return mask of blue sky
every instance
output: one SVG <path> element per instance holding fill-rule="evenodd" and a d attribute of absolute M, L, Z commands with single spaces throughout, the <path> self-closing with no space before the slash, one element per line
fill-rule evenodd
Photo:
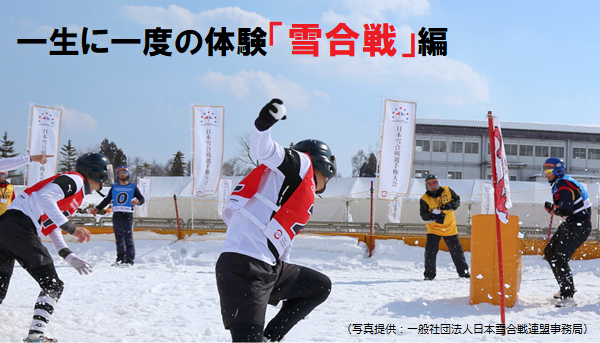
<path fill-rule="evenodd" d="M 417 117 L 432 118 L 483 120 L 489 109 L 502 120 L 600 126 L 597 103 L 600 99 L 600 49 L 596 27 L 600 4 L 595 1 L 544 1 L 486 1 L 369 0 L 323 1 L 108 1 L 103 2 L 61 1 L 6 2 L 0 14 L 0 121 L 21 154 L 27 146 L 28 103 L 63 108 L 61 147 L 69 138 L 79 150 L 88 150 L 98 146 L 105 137 L 114 142 L 129 156 L 164 163 L 179 150 L 191 158 L 191 105 L 225 105 L 225 159 L 234 156 L 238 149 L 235 137 L 249 132 L 261 107 L 273 97 L 282 98 L 289 118 L 272 129 L 274 139 L 284 145 L 308 138 L 316 138 L 327 142 L 337 156 L 342 176 L 351 175 L 351 157 L 360 149 L 375 149 L 380 140 L 381 97 L 417 101 Z M 185 30 L 195 30 L 204 37 L 211 26 L 236 31 L 241 27 L 268 29 L 270 21 L 280 21 L 284 24 L 274 32 L 275 45 L 265 47 L 267 56 L 246 57 L 230 52 L 225 56 L 208 57 L 206 43 L 196 55 L 175 51 L 175 36 Z M 410 52 L 410 33 L 417 33 L 422 27 L 447 27 L 448 56 L 402 58 L 400 54 Z M 388 23 L 395 26 L 397 55 L 371 57 L 362 52 L 364 23 Z M 173 56 L 144 56 L 143 45 L 110 45 L 112 38 L 135 38 L 144 40 L 144 30 L 158 27 L 173 29 L 173 36 L 167 41 Z M 286 36 L 292 24 L 318 24 L 324 34 L 319 44 L 319 57 L 292 55 L 291 40 Z M 324 36 L 341 21 L 361 35 L 356 41 L 356 55 L 330 57 L 328 43 Z M 78 56 L 49 56 L 49 50 L 58 50 L 49 40 L 53 30 L 64 26 L 76 34 Z M 83 26 L 93 30 L 107 29 L 107 36 L 87 36 L 101 47 L 109 47 L 108 54 L 82 54 L 80 38 Z M 20 38 L 48 38 L 47 45 L 16 45 Z M 231 42 L 237 46 L 237 36 Z"/>

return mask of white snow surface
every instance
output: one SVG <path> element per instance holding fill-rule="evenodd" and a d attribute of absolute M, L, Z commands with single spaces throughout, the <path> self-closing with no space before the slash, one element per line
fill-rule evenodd
<path fill-rule="evenodd" d="M 500 307 L 489 304 L 469 305 L 469 280 L 458 278 L 449 254 L 442 251 L 438 254 L 437 277 L 434 281 L 423 281 L 423 248 L 409 246 L 398 240 L 377 240 L 373 257 L 367 257 L 365 245 L 352 237 L 300 235 L 295 239 L 291 262 L 315 269 L 329 276 L 333 283 L 330 297 L 290 331 L 284 342 L 328 341 L 333 342 L 367 342 L 506 341 L 549 342 L 600 341 L 600 260 L 571 261 L 577 292 L 575 297 L 579 306 L 559 309 L 552 305 L 552 295 L 559 289 L 547 263 L 541 256 L 523 256 L 522 281 L 517 305 L 506 309 L 506 325 L 557 324 L 566 328 L 581 324 L 586 334 L 551 333 L 547 334 L 518 334 L 475 333 L 478 323 L 484 332 L 487 326 L 494 328 L 500 321 Z M 174 237 L 136 231 L 136 265 L 129 268 L 111 267 L 116 255 L 112 235 L 94 235 L 91 242 L 80 244 L 70 239 L 70 249 L 94 265 L 93 274 L 81 276 L 56 254 L 50 243 L 45 243 L 53 256 L 58 273 L 65 284 L 65 289 L 46 330 L 46 335 L 64 342 L 223 342 L 231 340 L 229 332 L 223 328 L 215 279 L 214 267 L 224 241 L 224 234 L 194 236 L 184 241 L 175 241 Z M 21 342 L 29 329 L 35 300 L 39 292 L 37 284 L 17 263 L 6 298 L 0 306 L 0 342 Z M 457 334 L 420 334 L 417 328 L 421 325 L 448 325 L 456 331 L 458 324 L 464 332 L 467 328 L 474 333 Z M 383 334 L 357 333 L 350 324 L 395 327 L 396 331 Z M 268 306 L 267 321 L 274 316 L 279 307 Z M 470 252 L 465 255 L 470 262 Z"/>

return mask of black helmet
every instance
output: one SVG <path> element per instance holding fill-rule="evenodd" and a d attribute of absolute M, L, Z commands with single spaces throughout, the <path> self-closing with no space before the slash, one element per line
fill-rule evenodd
<path fill-rule="evenodd" d="M 313 139 L 307 139 L 297 143 L 291 148 L 300 152 L 305 152 L 311 157 L 311 161 L 314 168 L 320 171 L 323 175 L 329 179 L 337 175 L 337 170 L 335 158 L 327 144 L 321 141 Z"/>
<path fill-rule="evenodd" d="M 98 153 L 93 152 L 85 154 L 78 158 L 76 162 L 75 171 L 87 178 L 89 178 L 101 184 L 105 182 L 108 178 L 107 167 L 110 163 L 108 159 L 105 155 Z"/>

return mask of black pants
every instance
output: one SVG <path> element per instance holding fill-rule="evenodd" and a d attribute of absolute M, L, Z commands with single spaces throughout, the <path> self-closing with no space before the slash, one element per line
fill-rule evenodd
<path fill-rule="evenodd" d="M 42 333 L 54 309 L 54 305 L 61 295 L 64 285 L 57 275 L 52 259 L 47 250 L 37 235 L 37 230 L 29 217 L 17 210 L 9 210 L 0 217 L 0 305 L 7 294 L 8 288 L 13 272 L 15 261 L 19 262 L 24 269 L 33 277 L 40 287 L 41 291 L 35 304 L 35 312 L 30 333 Z"/>
<path fill-rule="evenodd" d="M 583 221 L 566 221 L 561 224 L 544 249 L 544 255 L 549 264 L 560 287 L 560 293 L 563 298 L 568 298 L 573 297 L 575 291 L 572 273 L 568 262 L 575 252 L 587 239 L 591 231 L 591 223 L 588 219 Z"/>
<path fill-rule="evenodd" d="M 263 335 L 272 341 L 279 341 L 295 325 L 315 308 L 327 299 L 331 290 L 331 281 L 327 276 L 309 268 L 283 262 L 273 266 L 253 258 L 235 253 L 221 253 L 216 265 L 216 275 L 221 305 L 221 311 L 225 328 L 229 329 L 234 342 L 262 341 Z M 279 312 L 264 329 L 267 304 L 276 305 L 280 300 L 285 300 Z"/>
<path fill-rule="evenodd" d="M 133 214 L 125 212 L 114 212 L 112 220 L 115 238 L 117 254 L 116 262 L 120 262 L 133 264 L 135 257 L 135 249 L 133 235 Z"/>
<path fill-rule="evenodd" d="M 436 261 L 439 248 L 439 240 L 443 237 L 451 255 L 459 276 L 464 277 L 468 275 L 468 266 L 464 254 L 462 246 L 457 235 L 447 236 L 440 236 L 433 234 L 427 234 L 427 240 L 425 250 L 425 270 L 424 274 L 425 278 L 432 279 L 436 278 Z"/>

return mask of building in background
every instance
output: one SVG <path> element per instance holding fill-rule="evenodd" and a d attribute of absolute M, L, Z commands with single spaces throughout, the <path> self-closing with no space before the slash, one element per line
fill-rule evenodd
<path fill-rule="evenodd" d="M 600 126 L 589 126 L 516 122 L 501 122 L 503 136 L 511 181 L 534 181 L 541 176 L 541 167 L 547 157 L 558 157 L 565 159 L 568 174 L 583 182 L 600 182 Z M 456 179 L 491 179 L 491 167 L 488 122 L 484 120 L 478 121 L 417 118 L 415 150 L 412 175 L 416 178 L 424 178 L 431 173 L 441 178 Z"/>

